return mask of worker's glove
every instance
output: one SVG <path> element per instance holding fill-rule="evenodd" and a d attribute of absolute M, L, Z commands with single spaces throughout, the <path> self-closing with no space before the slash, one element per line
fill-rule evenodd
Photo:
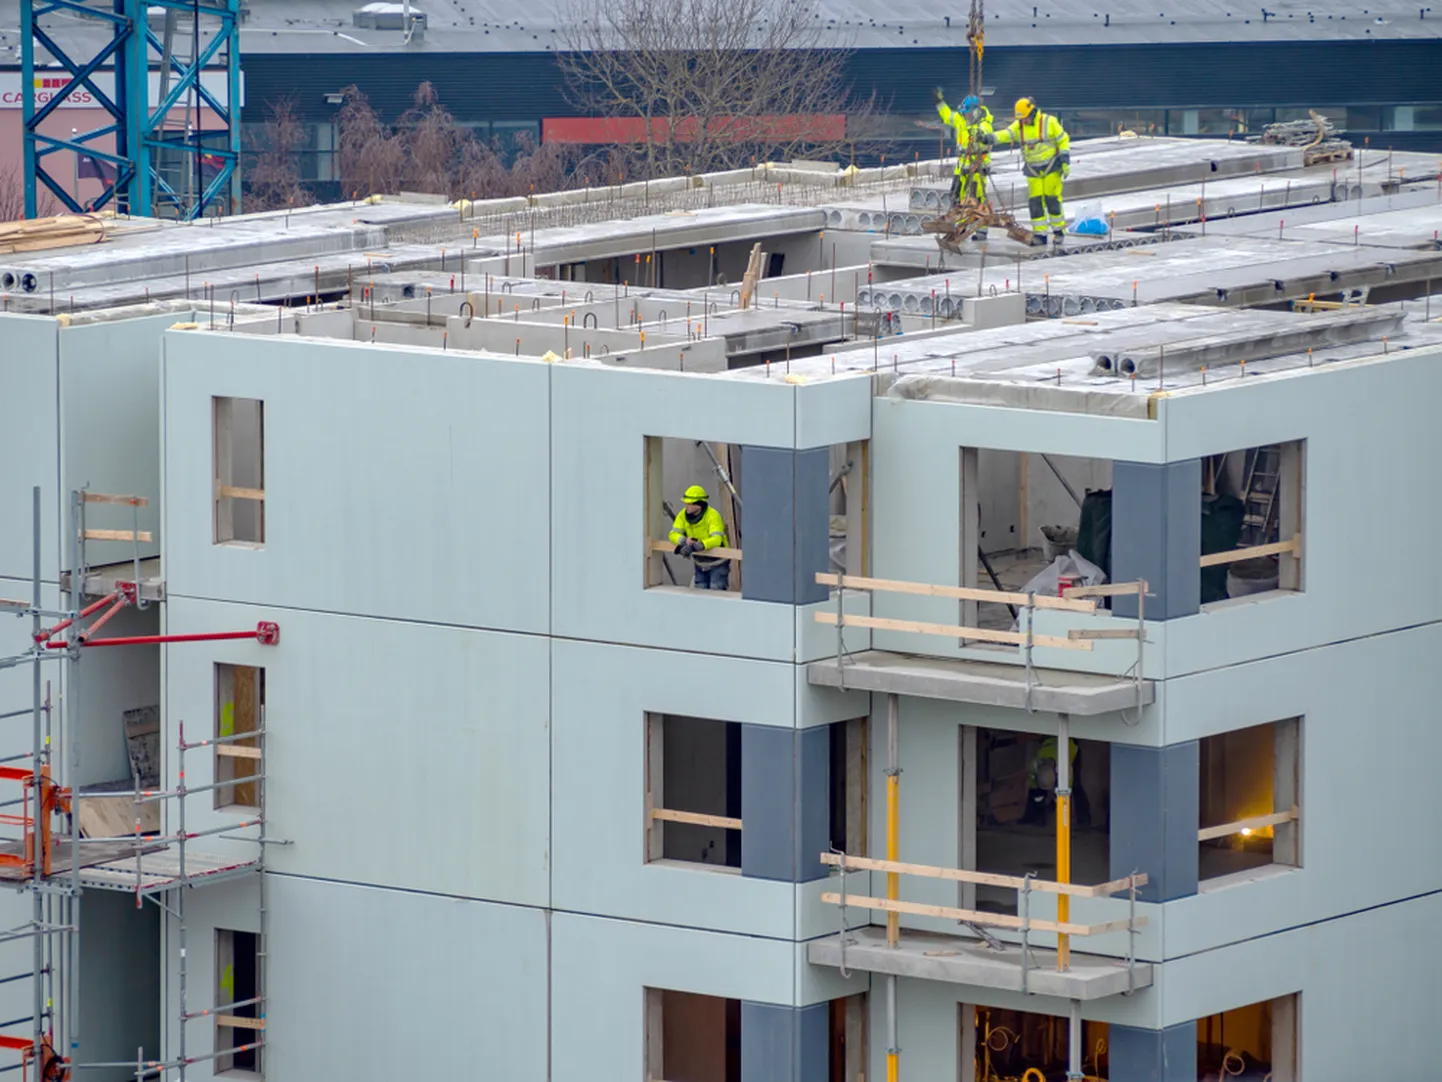
<path fill-rule="evenodd" d="M 686 554 L 689 550 L 690 542 L 687 540 L 683 540 L 675 545 L 674 554 L 680 556 Z"/>
<path fill-rule="evenodd" d="M 939 106 L 944 100 L 944 93 L 942 88 L 938 86 L 934 90 L 933 94 L 935 103 Z"/>
<path fill-rule="evenodd" d="M 992 146 L 996 145 L 996 138 L 994 133 L 984 130 L 977 133 L 977 138 L 979 143 L 984 146 Z"/>
<path fill-rule="evenodd" d="M 693 539 L 689 542 L 690 550 L 693 554 L 703 552 L 705 551 L 705 546 L 703 542 L 698 540 Z"/>
<path fill-rule="evenodd" d="M 1070 172 L 1070 163 L 1069 154 L 1062 154 L 1059 159 L 1061 172 L 1064 179 L 1068 177 Z"/>

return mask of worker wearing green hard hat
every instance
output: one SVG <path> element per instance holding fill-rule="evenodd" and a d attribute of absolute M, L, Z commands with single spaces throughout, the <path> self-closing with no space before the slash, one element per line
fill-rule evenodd
<path fill-rule="evenodd" d="M 690 556 L 694 567 L 693 585 L 697 588 L 725 591 L 729 588 L 730 561 L 724 557 L 708 557 L 705 553 L 710 550 L 727 547 L 728 541 L 725 523 L 719 512 L 709 505 L 709 495 L 701 485 L 691 485 L 684 491 L 682 511 L 675 518 L 669 537 L 676 555 Z"/>

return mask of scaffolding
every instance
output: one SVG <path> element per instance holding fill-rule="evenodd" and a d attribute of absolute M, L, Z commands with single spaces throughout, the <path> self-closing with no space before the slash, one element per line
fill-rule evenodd
<path fill-rule="evenodd" d="M 261 1050 L 265 1042 L 265 949 L 268 919 L 263 861 L 267 838 L 264 703 L 258 703 L 255 729 L 186 741 L 184 722 L 177 722 L 175 787 L 168 787 L 163 762 L 158 787 L 144 788 L 139 771 L 132 766 L 133 832 L 81 839 L 80 794 L 73 789 L 80 762 L 79 738 L 72 734 L 79 715 L 80 661 L 84 649 L 250 639 L 265 647 L 279 644 L 279 625 L 265 620 L 249 631 L 97 637 L 97 633 L 126 607 L 146 608 L 138 546 L 152 538 L 138 528 L 138 512 L 146 498 L 76 491 L 69 494 L 69 608 L 45 608 L 41 558 L 41 489 L 33 489 L 32 591 L 30 600 L 0 600 L 0 612 L 31 619 L 30 648 L 0 660 L 0 670 L 32 668 L 32 706 L 0 713 L 0 720 L 31 716 L 33 749 L 0 759 L 0 782 L 18 782 L 22 796 L 0 804 L 21 812 L 0 814 L 0 826 L 19 827 L 19 839 L 0 839 L 0 877 L 32 895 L 31 920 L 0 934 L 0 944 L 30 938 L 34 947 L 31 970 L 0 977 L 0 986 L 30 979 L 33 992 L 31 1014 L 0 1022 L 0 1031 L 29 1026 L 28 1036 L 0 1032 L 0 1050 L 19 1052 L 19 1062 L 0 1064 L 0 1075 L 18 1070 L 27 1082 L 33 1066 L 37 1080 L 58 1082 L 90 1069 L 133 1069 L 137 1082 L 173 1074 L 183 1081 L 194 1064 Z M 177 1009 L 173 1039 L 162 1030 L 162 1058 L 148 1060 L 142 1047 L 133 1061 L 81 1062 L 79 1020 L 81 900 L 84 888 L 129 892 L 140 910 L 148 900 L 158 908 L 177 938 Z M 241 876 L 256 876 L 258 903 L 255 996 L 192 1010 L 188 985 L 186 891 Z M 117 581 L 105 596 L 83 605 L 91 572 L 84 553 L 87 540 L 131 542 L 135 579 Z M 244 818 L 197 830 L 187 827 L 187 798 L 253 784 L 256 804 Z M 250 764 L 250 771 L 197 787 L 187 783 L 186 755 L 204 750 Z M 198 1019 L 246 1039 L 198 1055 L 188 1051 L 187 1026 Z M 131 530 L 88 529 L 85 511 L 92 503 L 130 506 L 134 522 Z M 44 665 L 52 660 L 62 665 L 66 725 L 58 725 Z M 195 841 L 213 836 L 247 844 L 245 855 L 214 856 L 194 848 Z M 145 832 L 143 808 L 159 804 L 159 832 Z M 65 787 L 52 777 L 67 754 Z M 172 1039 L 177 1054 L 166 1054 Z"/>

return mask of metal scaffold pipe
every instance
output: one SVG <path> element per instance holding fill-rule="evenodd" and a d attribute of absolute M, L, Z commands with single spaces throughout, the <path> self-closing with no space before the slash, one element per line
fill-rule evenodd
<path fill-rule="evenodd" d="M 1072 999 L 1069 1004 L 1068 1065 L 1067 1082 L 1081 1082 L 1085 1077 L 1082 1067 L 1083 1055 L 1081 1004 L 1079 1000 Z"/>
<path fill-rule="evenodd" d="M 1069 725 L 1069 716 L 1062 712 L 1058 717 L 1057 749 L 1056 830 L 1056 865 L 1057 883 L 1070 884 L 1071 842 L 1070 808 L 1071 804 L 1071 763 Z M 1057 969 L 1063 972 L 1069 968 L 1069 935 L 1058 932 L 1057 943 Z M 1062 925 L 1070 919 L 1070 894 L 1060 893 L 1057 900 L 1057 919 Z"/>

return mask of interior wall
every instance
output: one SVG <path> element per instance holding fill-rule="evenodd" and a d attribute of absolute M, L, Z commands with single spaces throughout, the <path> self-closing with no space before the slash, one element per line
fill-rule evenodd
<path fill-rule="evenodd" d="M 253 627 L 261 619 L 279 618 L 282 644 L 271 649 L 246 640 L 167 645 L 165 710 L 166 746 L 172 748 L 180 721 L 208 737 L 214 730 L 215 662 L 265 667 L 267 811 L 270 833 L 293 844 L 268 846 L 265 864 L 279 872 L 538 906 L 549 904 L 549 702 L 542 689 L 549 679 L 549 647 L 543 638 L 417 623 L 365 619 L 297 610 L 276 610 L 173 596 L 167 603 L 167 628 L 172 634 Z M 187 802 L 187 825 L 202 830 L 240 820 L 245 813 L 212 810 L 208 798 Z M 212 836 L 194 844 L 202 852 L 254 855 L 255 845 Z M 213 780 L 214 760 L 202 751 L 186 755 L 192 785 Z M 176 764 L 170 754 L 167 765 L 172 786 Z"/>
<path fill-rule="evenodd" d="M 663 795 L 665 808 L 722 816 L 731 815 L 736 809 L 728 808 L 728 780 L 732 772 L 740 770 L 739 757 L 733 762 L 729 754 L 731 743 L 727 722 L 662 714 L 659 721 L 663 729 Z M 663 826 L 664 858 L 725 866 L 728 862 L 729 831 L 721 828 L 667 821 Z"/>
<path fill-rule="evenodd" d="M 663 1053 L 663 1079 L 679 1082 L 728 1082 L 728 1047 L 727 1014 L 735 1000 L 662 989 Z"/>
<path fill-rule="evenodd" d="M 75 731 L 80 739 L 78 772 L 69 784 L 78 788 L 104 782 L 132 780 L 123 715 L 129 709 L 161 705 L 160 648 L 156 646 L 133 646 L 120 648 L 83 650 L 74 671 L 77 681 L 74 692 L 68 696 L 68 714 L 73 717 L 78 707 Z M 160 606 L 153 605 L 142 611 L 128 606 L 106 625 L 96 638 L 160 634 Z M 70 770 L 69 755 L 60 769 L 68 776 Z M 48 675 L 52 678 L 62 670 L 56 665 Z"/>

